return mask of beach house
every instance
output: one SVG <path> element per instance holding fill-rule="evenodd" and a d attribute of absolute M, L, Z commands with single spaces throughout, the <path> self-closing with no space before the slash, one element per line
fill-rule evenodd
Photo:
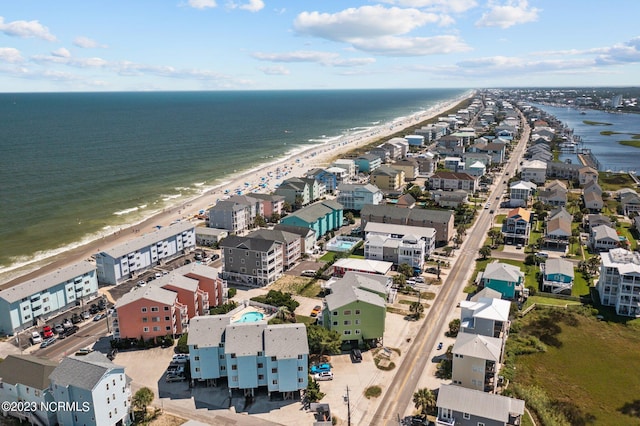
<path fill-rule="evenodd" d="M 507 244 L 519 244 L 523 246 L 527 245 L 528 243 L 531 226 L 531 212 L 522 208 L 516 208 L 508 212 L 507 216 L 503 223 L 502 229 L 502 233 Z"/>
<path fill-rule="evenodd" d="M 254 226 L 254 221 L 257 215 L 264 216 L 263 203 L 258 199 L 251 196 L 235 195 L 228 199 L 219 201 L 214 206 L 209 209 L 209 217 L 208 226 L 213 228 L 229 230 L 229 232 L 236 233 L 244 231 Z"/>
<path fill-rule="evenodd" d="M 379 188 L 372 184 L 351 184 L 341 183 L 338 187 L 338 194 L 337 201 L 347 210 L 354 210 L 358 211 L 362 209 L 364 205 L 370 204 L 377 205 L 381 203 L 384 197 L 383 193 Z"/>
<path fill-rule="evenodd" d="M 568 190 L 566 185 L 562 182 L 558 180 L 554 180 L 548 184 L 538 192 L 538 200 L 546 204 L 551 206 L 558 207 L 566 206 L 568 198 Z"/>
<path fill-rule="evenodd" d="M 279 187 L 275 190 L 275 194 L 278 195 L 283 196 L 286 202 L 290 205 L 307 206 L 312 200 L 312 190 L 309 186 L 308 180 L 299 178 L 291 178 L 282 182 Z"/>
<path fill-rule="evenodd" d="M 250 197 L 260 200 L 262 207 L 262 212 L 261 214 L 265 219 L 270 220 L 275 216 L 279 216 L 284 212 L 284 207 L 285 197 L 275 194 L 252 193 Z"/>
<path fill-rule="evenodd" d="M 459 173 L 444 171 L 440 171 L 433 174 L 429 179 L 429 189 L 436 190 L 440 189 L 445 191 L 464 190 L 470 193 L 476 192 L 478 188 L 478 176 L 473 176 L 467 173 Z"/>
<path fill-rule="evenodd" d="M 325 200 L 313 204 L 288 215 L 281 219 L 282 224 L 302 227 L 311 229 L 315 231 L 315 235 L 318 240 L 331 230 L 335 230 L 342 226 L 343 220 L 343 207 L 339 202 L 332 200 Z"/>
<path fill-rule="evenodd" d="M 516 206 L 515 200 L 521 200 L 521 202 L 516 204 L 522 207 L 526 207 L 531 199 L 534 193 L 536 192 L 537 186 L 535 183 L 526 181 L 517 181 L 513 182 L 509 185 L 511 204 L 512 208 Z"/>
<path fill-rule="evenodd" d="M 341 258 L 332 265 L 332 275 L 336 277 L 341 277 L 350 272 L 356 272 L 383 275 L 387 275 L 391 270 L 393 266 L 392 262 L 365 259 L 351 258 Z"/>
<path fill-rule="evenodd" d="M 569 244 L 569 239 L 572 235 L 572 227 L 573 216 L 563 207 L 551 211 L 545 220 L 544 245 L 549 245 L 555 247 L 564 247 Z"/>
<path fill-rule="evenodd" d="M 336 189 L 339 182 L 342 181 L 342 178 L 326 169 L 319 168 L 315 168 L 310 170 L 306 173 L 306 177 L 317 180 L 320 184 L 324 184 L 326 192 L 331 194 L 335 192 Z M 345 169 L 340 169 L 341 174 Z"/>
<path fill-rule="evenodd" d="M 589 245 L 591 249 L 598 252 L 610 250 L 619 246 L 620 244 L 620 239 L 615 229 L 606 225 L 599 225 L 591 228 L 589 239 Z"/>
<path fill-rule="evenodd" d="M 379 156 L 368 153 L 359 156 L 354 159 L 355 164 L 358 168 L 359 172 L 370 173 L 381 166 L 382 162 Z"/>
<path fill-rule="evenodd" d="M 259 229 L 248 234 L 247 236 L 251 238 L 257 238 L 272 241 L 274 241 L 282 246 L 282 250 L 283 258 L 282 263 L 284 271 L 288 270 L 296 265 L 299 261 L 302 253 L 301 248 L 301 240 L 299 235 L 289 232 L 281 230 L 269 229 Z"/>
<path fill-rule="evenodd" d="M 10 416 L 33 425 L 46 426 L 54 426 L 57 422 L 55 411 L 42 409 L 54 403 L 53 394 L 50 388 L 49 376 L 58 365 L 58 362 L 41 358 L 32 355 L 10 354 L 0 363 L 0 402 L 16 403 L 20 402 L 28 407 L 34 407 L 38 409 L 20 410 L 5 410 L 4 404 L 0 410 L 1 416 Z"/>
<path fill-rule="evenodd" d="M 388 166 L 384 165 L 371 172 L 370 182 L 377 187 L 385 191 L 391 192 L 398 191 L 405 185 L 405 176 L 404 171 L 395 169 Z"/>
<path fill-rule="evenodd" d="M 511 302 L 501 299 L 501 293 L 486 286 L 469 300 L 460 301 L 461 317 L 460 331 L 463 333 L 475 334 L 502 339 L 505 343 L 508 336 L 510 325 L 509 317 Z"/>
<path fill-rule="evenodd" d="M 600 302 L 605 306 L 610 306 L 615 307 L 616 313 L 620 315 L 634 317 L 640 317 L 640 254 L 621 248 L 615 248 L 601 254 L 601 264 L 599 277 L 596 287 L 600 298 Z"/>
<path fill-rule="evenodd" d="M 452 383 L 456 385 L 471 389 L 487 392 L 495 392 L 498 382 L 497 377 L 502 360 L 503 352 L 502 354 L 503 343 L 501 339 L 477 334 L 465 333 L 458 333 L 457 337 L 452 350 Z"/>
<path fill-rule="evenodd" d="M 229 282 L 254 287 L 260 287 L 270 284 L 282 275 L 283 271 L 284 245 L 269 239 L 234 236 L 230 236 L 220 243 L 223 253 L 223 268 L 222 277 Z"/>
<path fill-rule="evenodd" d="M 521 179 L 525 181 L 529 181 L 533 182 L 537 184 L 544 184 L 546 179 L 547 163 L 537 160 L 533 160 L 529 161 L 525 160 L 520 167 Z"/>
<path fill-rule="evenodd" d="M 500 395 L 476 390 L 454 385 L 445 384 L 440 386 L 436 403 L 437 413 L 436 426 L 517 426 L 521 424 L 525 409 L 525 401 Z"/>
<path fill-rule="evenodd" d="M 338 159 L 331 163 L 330 167 L 336 167 L 344 169 L 347 173 L 346 176 L 346 180 L 350 181 L 356 178 L 358 170 L 356 166 L 356 162 L 352 159 L 342 158 L 343 159 Z"/>
<path fill-rule="evenodd" d="M 194 224 L 187 221 L 176 223 L 170 226 L 161 228 L 130 241 L 118 245 L 95 254 L 96 260 L 98 282 L 108 284 L 117 284 L 135 277 L 139 274 L 153 267 L 185 254 L 195 249 L 196 243 Z"/>
<path fill-rule="evenodd" d="M 543 277 L 542 284 L 542 291 L 556 293 L 571 295 L 571 292 L 575 276 L 573 263 L 564 259 L 555 258 L 553 259 L 548 259 L 543 263 L 540 266 Z"/>
<path fill-rule="evenodd" d="M 98 296 L 98 283 L 96 267 L 92 262 L 83 261 L 66 266 L 49 273 L 30 279 L 0 286 L 0 332 L 4 335 L 12 335 L 16 332 L 30 327 L 78 304 L 85 303 Z"/>
<path fill-rule="evenodd" d="M 308 361 L 309 351 L 306 327 L 302 324 L 278 324 L 270 325 L 265 321 L 243 322 L 239 319 L 235 320 L 231 314 L 197 317 L 192 320 L 191 327 L 187 342 L 190 355 L 190 369 L 192 380 L 204 381 L 215 384 L 221 379 L 225 379 L 230 392 L 238 389 L 245 396 L 254 396 L 257 388 L 265 387 L 270 397 L 272 393 L 280 393 L 285 399 L 300 398 L 300 392 L 308 386 Z"/>
<path fill-rule="evenodd" d="M 130 386 L 131 379 L 125 373 L 124 368 L 113 363 L 102 353 L 95 351 L 86 355 L 65 357 L 49 376 L 54 400 L 62 404 L 81 403 L 82 410 L 56 410 L 57 422 L 62 425 L 93 425 L 97 426 L 128 425 L 134 420 L 130 416 L 132 396 Z"/>
<path fill-rule="evenodd" d="M 479 274 L 479 286 L 485 288 L 489 288 L 501 293 L 502 298 L 511 300 L 515 298 L 519 291 L 523 290 L 524 282 L 524 273 L 517 267 L 512 265 L 494 261 L 486 266 L 486 270 Z"/>
<path fill-rule="evenodd" d="M 322 318 L 324 327 L 339 332 L 342 341 L 350 343 L 356 347 L 361 343 L 378 341 L 383 337 L 385 328 L 387 288 L 378 280 L 373 277 L 369 278 L 364 274 L 357 274 L 349 273 L 339 280 L 331 284 L 331 293 L 325 296 Z"/>

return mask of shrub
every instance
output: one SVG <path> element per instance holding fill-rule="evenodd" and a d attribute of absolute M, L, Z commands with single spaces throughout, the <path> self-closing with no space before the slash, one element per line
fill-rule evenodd
<path fill-rule="evenodd" d="M 366 387 L 364 394 L 367 399 L 374 398 L 376 398 L 380 396 L 382 391 L 380 387 L 378 386 L 371 386 L 367 388 Z"/>
<path fill-rule="evenodd" d="M 179 353 L 189 353 L 189 348 L 187 344 L 188 337 L 188 333 L 184 333 L 179 339 L 176 347 L 176 351 Z"/>
<path fill-rule="evenodd" d="M 232 287 L 233 288 L 228 288 L 227 295 L 228 293 L 228 298 L 233 298 L 237 293 L 237 289 Z"/>

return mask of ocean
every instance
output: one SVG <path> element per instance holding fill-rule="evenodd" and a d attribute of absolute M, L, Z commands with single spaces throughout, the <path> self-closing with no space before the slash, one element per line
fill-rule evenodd
<path fill-rule="evenodd" d="M 408 116 L 461 96 L 467 89 L 412 89 L 406 90 L 160 92 L 0 94 L 0 201 L 0 273 L 96 239 L 218 186 L 241 172 L 292 154 L 297 151 Z"/>
<path fill-rule="evenodd" d="M 575 108 L 562 108 L 536 104 L 537 107 L 554 116 L 568 127 L 574 130 L 574 134 L 580 136 L 583 142 L 580 147 L 590 149 L 600 163 L 600 170 L 623 171 L 627 172 L 632 171 L 640 174 L 640 148 L 619 144 L 620 140 L 633 140 L 632 135 L 640 134 L 640 114 L 626 113 L 610 113 L 598 110 L 579 110 Z M 560 156 L 560 160 L 570 159 L 575 163 L 578 157 L 571 154 L 564 154 Z M 601 134 L 602 131 L 609 131 L 616 132 L 619 134 L 605 135 Z M 588 122 L 608 123 L 608 125 L 601 124 L 595 125 Z"/>

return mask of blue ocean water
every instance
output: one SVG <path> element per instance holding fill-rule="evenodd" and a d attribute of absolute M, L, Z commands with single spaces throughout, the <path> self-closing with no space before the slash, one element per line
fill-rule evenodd
<path fill-rule="evenodd" d="M 583 142 L 581 148 L 589 148 L 599 161 L 601 170 L 624 171 L 635 171 L 640 174 L 640 149 L 632 146 L 619 144 L 620 140 L 632 140 L 632 135 L 640 133 L 640 114 L 626 113 L 613 113 L 597 110 L 580 110 L 573 108 L 564 108 L 541 105 L 536 106 L 554 116 L 568 127 L 574 130 L 574 134 L 580 136 Z M 576 155 L 561 155 L 560 160 L 568 158 L 575 162 Z M 600 134 L 604 131 L 618 132 L 617 134 L 607 135 Z M 584 122 L 608 123 L 608 125 L 595 125 Z"/>
<path fill-rule="evenodd" d="M 191 92 L 49 93 L 0 94 L 0 201 L 0 271 L 96 237 L 100 234 L 137 221 L 172 204 L 189 198 L 228 179 L 232 175 L 286 155 L 294 150 L 354 131 L 415 113 L 460 96 L 465 91 L 460 89 L 414 89 L 408 90 Z"/>

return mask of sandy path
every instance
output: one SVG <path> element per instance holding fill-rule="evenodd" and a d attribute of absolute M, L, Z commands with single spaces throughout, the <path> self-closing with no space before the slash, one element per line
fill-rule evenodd
<path fill-rule="evenodd" d="M 248 194 L 256 189 L 260 192 L 269 193 L 274 190 L 275 185 L 288 178 L 304 176 L 305 172 L 315 167 L 326 166 L 334 158 L 357 148 L 385 138 L 404 129 L 441 115 L 454 107 L 467 97 L 455 99 L 414 115 L 379 126 L 366 132 L 351 135 L 327 144 L 314 146 L 276 163 L 261 166 L 243 173 L 234 179 L 228 184 L 198 196 L 180 205 L 169 208 L 133 226 L 123 227 L 120 231 L 24 268 L 2 274 L 0 279 L 3 283 L 0 288 L 4 288 L 49 272 L 61 267 L 80 261 L 91 261 L 91 256 L 96 253 L 155 230 L 157 226 L 167 226 L 177 220 L 195 220 L 194 216 L 201 210 L 206 210 L 227 195 L 233 195 L 237 189 L 242 189 L 242 194 Z M 275 179 L 278 174 L 282 175 L 280 179 Z"/>

